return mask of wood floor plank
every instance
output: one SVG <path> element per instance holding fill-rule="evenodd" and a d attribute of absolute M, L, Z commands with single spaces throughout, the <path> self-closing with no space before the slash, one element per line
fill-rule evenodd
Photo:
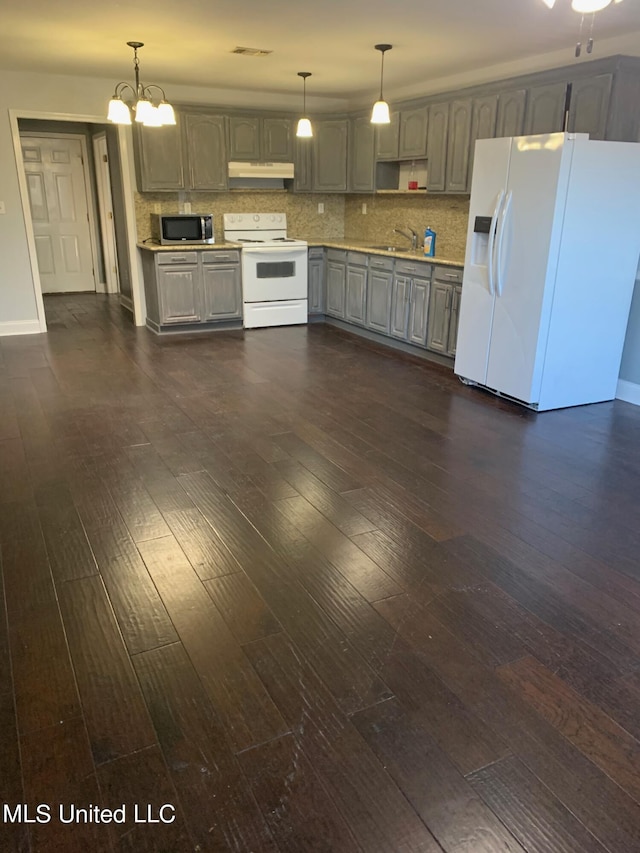
<path fill-rule="evenodd" d="M 282 630 L 282 627 L 246 575 L 242 571 L 234 574 L 206 581 L 204 585 L 238 642 L 245 644 Z"/>
<path fill-rule="evenodd" d="M 185 817 L 194 839 L 202 851 L 248 850 L 272 853 L 277 849 L 232 751 L 231 745 L 196 672 L 180 643 L 135 656 L 135 665 L 171 778 L 182 803 Z"/>
<path fill-rule="evenodd" d="M 165 517 L 173 534 L 201 580 L 220 577 L 238 572 L 241 568 L 224 543 L 206 520 L 199 510 L 194 508 L 185 510 L 165 513 Z"/>
<path fill-rule="evenodd" d="M 42 490 L 38 496 L 39 515 L 54 579 L 59 582 L 82 578 L 97 574 L 98 570 L 83 527 L 70 494 L 67 489 L 56 486 Z"/>
<path fill-rule="evenodd" d="M 604 853 L 605 848 L 585 828 L 517 758 L 509 757 L 476 772 L 467 777 L 470 784 L 526 849 L 532 853 L 547 853 L 551 850 L 561 853 Z"/>
<path fill-rule="evenodd" d="M 179 635 L 217 712 L 220 716 L 235 751 L 240 751 L 285 733 L 287 727 L 224 620 L 173 537 L 165 537 L 139 544 L 140 551 Z"/>
<path fill-rule="evenodd" d="M 499 851 L 524 853 L 524 849 L 507 830 L 489 807 L 475 795 L 471 786 L 440 750 L 425 731 L 408 716 L 396 699 L 355 714 L 353 722 L 444 850 L 463 850 L 475 853 L 495 853 Z"/>
<path fill-rule="evenodd" d="M 155 743 L 155 735 L 137 682 L 102 581 L 94 576 L 61 585 L 58 589 L 60 604 L 94 760 L 97 766 Z"/>

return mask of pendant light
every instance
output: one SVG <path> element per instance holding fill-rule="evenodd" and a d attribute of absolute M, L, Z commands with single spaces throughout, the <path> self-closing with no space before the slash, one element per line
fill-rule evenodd
<path fill-rule="evenodd" d="M 297 137 L 305 138 L 309 138 L 313 136 L 313 132 L 311 123 L 308 117 L 306 117 L 306 79 L 311 76 L 312 76 L 310 72 L 298 72 L 298 76 L 303 79 L 303 115 L 299 120 L 297 125 L 296 134 Z"/>
<path fill-rule="evenodd" d="M 618 4 L 623 0 L 571 0 L 571 9 L 582 16 L 579 32 L 579 36 L 575 49 L 575 58 L 580 57 L 582 50 L 582 37 L 585 15 L 591 15 L 590 23 L 589 34 L 586 46 L 586 53 L 591 54 L 593 49 L 594 39 L 595 14 L 601 11 L 613 3 Z M 553 9 L 557 0 L 542 0 L 549 9 Z"/>
<path fill-rule="evenodd" d="M 390 120 L 389 107 L 383 96 L 383 86 L 384 56 L 385 52 L 393 48 L 391 44 L 378 44 L 373 47 L 381 52 L 381 65 L 380 94 L 379 99 L 373 106 L 371 118 L 371 123 L 378 124 L 389 124 Z"/>
<path fill-rule="evenodd" d="M 145 126 L 155 127 L 165 125 L 175 125 L 176 121 L 173 108 L 166 100 L 164 90 L 159 86 L 153 83 L 146 85 L 140 84 L 139 73 L 139 60 L 137 54 L 138 49 L 144 46 L 144 43 L 131 41 L 126 44 L 134 50 L 134 63 L 135 85 L 123 81 L 117 84 L 112 98 L 109 104 L 107 119 L 117 124 L 131 124 L 131 118 L 130 105 L 134 109 L 136 122 L 141 123 Z M 161 96 L 157 104 L 153 104 L 151 90 L 158 90 Z M 123 95 L 128 89 L 129 95 L 129 104 L 123 99 Z"/>

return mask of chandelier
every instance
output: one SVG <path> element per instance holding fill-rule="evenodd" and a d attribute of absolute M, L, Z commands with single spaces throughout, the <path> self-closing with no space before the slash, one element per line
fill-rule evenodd
<path fill-rule="evenodd" d="M 112 98 L 109 104 L 107 119 L 117 124 L 131 124 L 131 108 L 135 113 L 135 121 L 147 126 L 175 125 L 176 121 L 173 108 L 166 100 L 164 90 L 156 84 L 143 85 L 139 78 L 139 62 L 137 50 L 145 45 L 140 42 L 130 41 L 126 44 L 134 50 L 134 64 L 135 82 L 134 86 L 124 81 L 117 84 Z M 160 95 L 155 104 L 151 90 L 156 90 Z M 123 95 L 126 91 L 129 95 L 129 102 L 124 100 Z"/>
<path fill-rule="evenodd" d="M 616 4 L 622 2 L 622 0 L 571 0 L 571 8 L 576 12 L 583 16 L 581 21 L 579 38 L 576 44 L 575 55 L 577 57 L 581 56 L 582 44 L 582 33 L 585 15 L 592 15 L 591 19 L 589 35 L 586 47 L 586 53 L 591 54 L 593 47 L 593 33 L 595 17 L 595 13 L 604 9 L 613 3 Z M 556 0 L 542 0 L 548 8 L 552 9 L 554 7 Z"/>

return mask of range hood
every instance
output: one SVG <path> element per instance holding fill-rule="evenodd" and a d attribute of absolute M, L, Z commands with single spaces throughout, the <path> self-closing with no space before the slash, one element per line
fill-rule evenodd
<path fill-rule="evenodd" d="M 228 174 L 229 178 L 255 179 L 274 179 L 278 180 L 291 179 L 294 177 L 294 163 L 246 162 L 228 162 Z"/>

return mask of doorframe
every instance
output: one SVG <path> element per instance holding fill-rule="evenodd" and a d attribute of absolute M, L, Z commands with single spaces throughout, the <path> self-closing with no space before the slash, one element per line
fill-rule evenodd
<path fill-rule="evenodd" d="M 84 115 L 15 109 L 9 109 L 9 119 L 25 229 L 32 277 L 32 283 L 40 332 L 47 332 L 46 319 L 37 259 L 34 230 L 32 225 L 26 177 L 23 165 L 20 141 L 19 119 L 32 119 L 77 122 L 103 125 L 107 123 L 106 116 Z M 125 209 L 125 220 L 130 268 L 134 322 L 136 326 L 144 326 L 146 322 L 146 306 L 143 282 L 141 261 L 137 247 L 137 238 L 134 195 L 136 186 L 133 152 L 133 141 L 130 127 L 118 125 L 117 130 L 121 165 L 123 198 Z"/>
<path fill-rule="evenodd" d="M 92 136 L 93 157 L 96 181 L 97 198 L 103 254 L 106 293 L 119 293 L 119 276 L 113 210 L 113 203 L 111 189 L 111 176 L 108 156 L 106 131 L 102 130 Z"/>
<path fill-rule="evenodd" d="M 94 292 L 100 292 L 97 271 L 97 261 L 98 257 L 96 236 L 97 232 L 94 214 L 94 198 L 88 159 L 88 151 L 85 137 L 80 134 L 55 132 L 21 131 L 20 138 L 72 139 L 80 142 L 83 172 L 85 202 L 87 207 L 92 267 L 92 277 L 94 284 Z M 29 208 L 29 215 L 31 219 L 31 212 Z"/>

